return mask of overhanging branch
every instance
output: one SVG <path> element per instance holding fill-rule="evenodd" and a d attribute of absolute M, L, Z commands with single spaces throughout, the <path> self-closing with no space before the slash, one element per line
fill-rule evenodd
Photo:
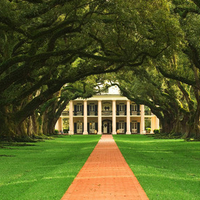
<path fill-rule="evenodd" d="M 173 73 L 169 73 L 163 70 L 162 67 L 158 66 L 156 66 L 157 69 L 164 77 L 179 81 L 185 83 L 189 85 L 191 85 L 195 87 L 196 83 L 194 80 L 190 80 L 186 78 L 181 76 L 174 73 L 172 74 Z"/>

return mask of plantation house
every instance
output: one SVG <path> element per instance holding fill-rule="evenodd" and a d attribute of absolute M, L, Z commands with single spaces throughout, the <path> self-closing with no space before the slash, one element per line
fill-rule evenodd
<path fill-rule="evenodd" d="M 56 129 L 63 132 L 63 119 L 69 119 L 69 129 L 68 133 L 72 135 L 75 134 L 118 134 L 116 133 L 125 134 L 133 134 L 137 133 L 141 134 L 145 133 L 145 119 L 151 120 L 151 133 L 155 129 L 159 129 L 159 121 L 156 116 L 149 112 L 145 112 L 144 105 L 138 105 L 131 101 L 125 97 L 120 95 L 118 90 L 115 88 L 110 88 L 108 93 L 99 94 L 87 99 L 80 98 L 70 101 L 69 106 L 62 114 L 56 124 Z"/>

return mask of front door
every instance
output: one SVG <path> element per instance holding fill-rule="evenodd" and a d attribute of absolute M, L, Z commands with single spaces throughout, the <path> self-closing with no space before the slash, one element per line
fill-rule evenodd
<path fill-rule="evenodd" d="M 111 133 L 112 124 L 111 121 L 103 121 L 103 133 L 106 134 Z"/>

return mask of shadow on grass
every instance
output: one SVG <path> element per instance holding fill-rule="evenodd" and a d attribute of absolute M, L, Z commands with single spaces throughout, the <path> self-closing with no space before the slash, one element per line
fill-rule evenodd
<path fill-rule="evenodd" d="M 16 157 L 13 155 L 0 155 L 0 157 Z"/>
<path fill-rule="evenodd" d="M 12 142 L 1 142 L 0 144 L 0 148 L 13 149 L 9 147 L 22 146 L 37 146 L 35 144 L 27 143 Z"/>
<path fill-rule="evenodd" d="M 55 138 L 62 138 L 67 137 L 65 136 L 71 137 L 71 135 L 54 135 L 50 137 Z"/>

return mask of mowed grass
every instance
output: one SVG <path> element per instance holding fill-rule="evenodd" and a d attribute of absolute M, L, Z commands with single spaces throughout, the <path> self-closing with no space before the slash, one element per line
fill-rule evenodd
<path fill-rule="evenodd" d="M 94 148 L 101 136 L 88 135 L 88 136 L 75 135 L 73 136 L 62 136 L 53 140 L 47 140 L 44 142 L 30 143 L 25 145 L 22 143 L 17 143 L 10 145 L 0 144 L 0 200 L 59 200 L 63 195 L 74 179 L 82 167 Z"/>
<path fill-rule="evenodd" d="M 127 162 L 147 194 L 150 200 L 200 200 L 200 142 L 186 142 L 181 139 L 155 139 L 152 137 L 141 135 L 115 135 L 114 138 L 116 142 Z"/>

